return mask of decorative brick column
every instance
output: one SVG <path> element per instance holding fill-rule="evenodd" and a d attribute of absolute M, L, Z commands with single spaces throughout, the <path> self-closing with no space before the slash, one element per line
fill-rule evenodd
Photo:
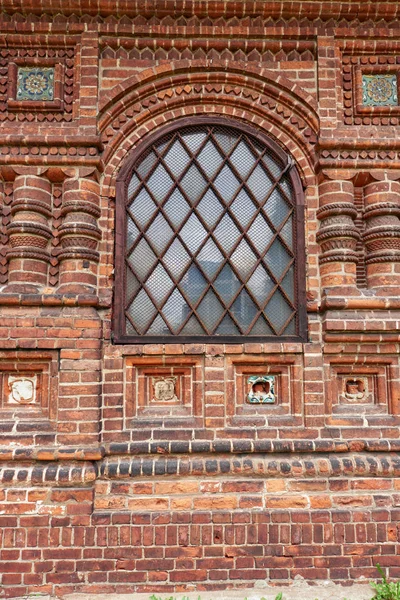
<path fill-rule="evenodd" d="M 60 267 L 60 283 L 59 292 L 64 293 L 95 293 L 97 285 L 97 265 L 99 258 L 97 248 L 101 235 L 97 220 L 100 214 L 99 201 L 99 186 L 96 181 L 89 179 L 70 178 L 65 181 L 61 214 L 63 222 L 59 229 L 59 235 L 61 242 L 61 250 L 59 255 Z"/>
<path fill-rule="evenodd" d="M 7 259 L 9 263 L 9 284 L 5 291 L 36 292 L 39 287 L 47 284 L 48 270 L 50 257 L 47 247 L 52 235 L 48 220 L 51 216 L 52 196 L 51 191 L 52 187 L 50 181 L 45 177 L 33 175 L 18 175 L 14 183 L 14 192 L 11 207 L 11 220 L 7 227 L 10 247 L 7 252 Z"/>
<path fill-rule="evenodd" d="M 322 288 L 343 288 L 356 290 L 356 267 L 358 259 L 356 248 L 360 235 L 354 223 L 357 214 L 357 210 L 354 204 L 354 187 L 352 181 L 340 180 L 325 180 L 319 185 L 320 207 L 317 213 L 317 218 L 322 221 L 317 236 L 317 241 L 320 245 L 322 250 L 320 258 L 321 284 Z"/>
<path fill-rule="evenodd" d="M 390 287 L 400 288 L 400 181 L 377 181 L 369 184 L 364 188 L 365 200 L 364 218 L 366 223 L 366 227 L 363 237 L 366 248 L 367 282 L 369 288 L 380 290 L 387 295 Z"/>

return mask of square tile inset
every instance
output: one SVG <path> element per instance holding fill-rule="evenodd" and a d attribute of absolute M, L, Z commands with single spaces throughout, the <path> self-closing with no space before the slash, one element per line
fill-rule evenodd
<path fill-rule="evenodd" d="M 54 67 L 19 67 L 18 72 L 17 81 L 16 100 L 41 101 L 53 101 L 54 97 Z"/>
<path fill-rule="evenodd" d="M 247 379 L 248 387 L 247 402 L 251 404 L 274 404 L 276 399 L 275 396 L 275 376 L 269 375 L 252 375 Z"/>
<path fill-rule="evenodd" d="M 38 374 L 30 375 L 9 375 L 8 377 L 8 387 L 9 393 L 8 400 L 8 404 L 18 404 L 20 405 L 35 404 L 38 390 Z"/>
<path fill-rule="evenodd" d="M 57 410 L 57 394 L 56 390 L 58 366 L 58 356 L 56 352 L 48 352 L 44 353 L 39 351 L 34 353 L 0 351 L 0 419 L 5 421 L 18 419 L 19 421 L 30 420 L 55 421 Z"/>
<path fill-rule="evenodd" d="M 238 427 L 245 426 L 250 423 L 255 424 L 260 427 L 289 427 L 300 426 L 303 422 L 303 402 L 302 357 L 296 354 L 280 355 L 267 354 L 263 356 L 246 354 L 239 356 L 227 356 L 227 362 L 225 391 L 226 399 L 226 412 L 229 426 Z"/>
<path fill-rule="evenodd" d="M 395 74 L 362 74 L 362 102 L 364 106 L 397 106 L 398 104 L 397 75 Z"/>
<path fill-rule="evenodd" d="M 202 360 L 198 357 L 181 356 L 173 357 L 143 357 L 127 356 L 125 360 L 125 415 L 127 419 L 127 427 L 129 428 L 162 421 L 166 424 L 180 426 L 193 425 L 200 417 L 202 410 L 203 378 L 202 371 Z"/>

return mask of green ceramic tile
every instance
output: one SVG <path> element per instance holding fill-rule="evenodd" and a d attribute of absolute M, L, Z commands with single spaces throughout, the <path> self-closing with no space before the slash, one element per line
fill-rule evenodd
<path fill-rule="evenodd" d="M 17 88 L 16 100 L 32 101 L 52 101 L 54 98 L 54 68 L 32 67 L 21 67 L 18 69 Z"/>
<path fill-rule="evenodd" d="M 398 106 L 397 77 L 395 74 L 383 75 L 367 75 L 363 74 L 362 78 L 363 92 L 363 106 Z"/>

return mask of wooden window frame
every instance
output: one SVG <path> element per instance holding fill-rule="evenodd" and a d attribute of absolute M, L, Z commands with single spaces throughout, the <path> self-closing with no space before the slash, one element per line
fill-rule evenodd
<path fill-rule="evenodd" d="M 306 282 L 305 255 L 305 229 L 304 224 L 305 212 L 303 187 L 297 170 L 294 165 L 288 172 L 293 189 L 295 231 L 296 235 L 295 262 L 295 304 L 297 312 L 297 335 L 242 336 L 230 335 L 199 335 L 195 336 L 177 335 L 159 336 L 137 335 L 127 335 L 125 323 L 125 300 L 126 284 L 125 280 L 126 230 L 126 207 L 128 186 L 138 159 L 159 139 L 178 130 L 199 125 L 213 125 L 232 128 L 251 136 L 265 146 L 286 166 L 291 162 L 290 156 L 275 142 L 258 129 L 243 124 L 233 119 L 221 117 L 199 117 L 180 118 L 173 123 L 159 128 L 154 133 L 150 134 L 131 151 L 119 173 L 116 182 L 115 258 L 115 280 L 113 310 L 113 342 L 118 344 L 173 343 L 229 343 L 290 341 L 301 342 L 307 341 Z"/>

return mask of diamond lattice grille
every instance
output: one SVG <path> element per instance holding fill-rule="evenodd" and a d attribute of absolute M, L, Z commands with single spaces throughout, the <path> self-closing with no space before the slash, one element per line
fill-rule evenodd
<path fill-rule="evenodd" d="M 293 192 L 288 169 L 270 150 L 250 135 L 233 128 L 204 124 L 180 129 L 157 140 L 136 163 L 128 188 L 126 230 L 125 318 L 127 334 L 143 336 L 261 336 L 295 335 L 297 330 L 295 245 L 296 239 Z"/>

